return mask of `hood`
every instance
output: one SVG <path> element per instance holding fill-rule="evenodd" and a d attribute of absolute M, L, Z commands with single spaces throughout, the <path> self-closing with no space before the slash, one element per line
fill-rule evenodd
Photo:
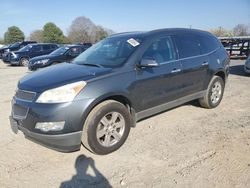
<path fill-rule="evenodd" d="M 48 89 L 49 89 L 61 86 L 67 84 L 83 80 L 84 81 L 86 81 L 92 78 L 100 76 L 109 73 L 113 70 L 110 68 L 94 67 L 74 64 L 64 63 L 60 63 L 62 64 L 55 65 L 35 72 L 23 77 L 19 82 L 17 87 L 23 90 L 38 92 L 42 92 Z"/>
<path fill-rule="evenodd" d="M 10 51 L 18 55 L 20 55 L 21 53 L 21 55 L 30 53 L 30 51 Z"/>
<path fill-rule="evenodd" d="M 47 59 L 51 59 L 57 57 L 57 55 L 53 55 L 47 54 L 49 55 L 44 55 L 35 57 L 31 59 L 30 60 L 31 64 L 32 63 L 36 61 Z"/>

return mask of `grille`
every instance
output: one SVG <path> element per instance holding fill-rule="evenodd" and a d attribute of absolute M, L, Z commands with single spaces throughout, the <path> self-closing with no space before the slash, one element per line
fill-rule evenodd
<path fill-rule="evenodd" d="M 13 107 L 13 117 L 17 119 L 25 119 L 27 115 L 28 111 L 28 109 L 29 108 L 18 105 L 14 104 Z"/>
<path fill-rule="evenodd" d="M 15 97 L 18 99 L 28 101 L 33 101 L 36 95 L 36 93 L 34 92 L 26 91 L 18 89 L 16 92 Z"/>

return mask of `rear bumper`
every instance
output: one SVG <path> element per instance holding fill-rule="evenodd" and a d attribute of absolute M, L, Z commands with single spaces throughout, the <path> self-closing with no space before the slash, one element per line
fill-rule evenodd
<path fill-rule="evenodd" d="M 76 132 L 63 134 L 53 135 L 49 135 L 36 133 L 32 132 L 21 125 L 18 124 L 18 121 L 14 120 L 10 115 L 10 122 L 12 131 L 16 134 L 17 134 L 19 130 L 24 133 L 25 137 L 30 140 L 47 147 L 58 151 L 65 152 L 72 152 L 80 149 L 81 143 L 81 141 L 82 131 L 78 131 Z"/>

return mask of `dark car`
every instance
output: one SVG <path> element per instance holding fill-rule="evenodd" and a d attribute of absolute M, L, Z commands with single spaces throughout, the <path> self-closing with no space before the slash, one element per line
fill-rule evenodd
<path fill-rule="evenodd" d="M 247 74 L 250 74 L 250 55 L 245 62 L 244 69 Z"/>
<path fill-rule="evenodd" d="M 86 47 L 83 45 L 67 45 L 59 48 L 48 55 L 39 56 L 34 58 L 30 59 L 29 64 L 28 66 L 29 70 L 34 70 L 52 65 L 52 64 L 56 64 L 64 62 L 68 62 L 75 58 L 76 57 L 81 53 L 86 50 Z"/>
<path fill-rule="evenodd" d="M 0 50 L 0 58 L 2 58 L 8 54 L 8 53 L 13 51 L 17 51 L 25 46 L 29 44 L 33 44 L 38 42 L 34 41 L 24 41 L 22 42 L 17 42 L 1 49 Z"/>
<path fill-rule="evenodd" d="M 58 48 L 58 46 L 57 44 L 49 43 L 39 43 L 35 44 L 30 44 L 26 46 L 15 52 L 9 52 L 6 57 L 2 58 L 4 62 L 9 64 L 14 65 L 28 66 L 29 59 L 30 59 L 37 56 L 45 55 L 49 54 Z"/>
<path fill-rule="evenodd" d="M 28 75 L 19 81 L 17 90 L 12 102 L 12 114 L 10 118 L 12 130 L 17 133 L 19 129 L 30 139 L 49 147 L 62 151 L 72 151 L 80 149 L 81 143 L 91 151 L 97 154 L 107 154 L 116 150 L 124 143 L 130 131 L 130 127 L 135 125 L 137 121 L 190 101 L 198 99 L 201 106 L 209 109 L 217 107 L 222 99 L 225 85 L 229 71 L 229 57 L 226 51 L 218 39 L 208 32 L 190 29 L 162 29 L 148 32 L 132 32 L 113 35 L 97 43 L 75 58 L 72 63 L 64 63 L 46 68 Z"/>

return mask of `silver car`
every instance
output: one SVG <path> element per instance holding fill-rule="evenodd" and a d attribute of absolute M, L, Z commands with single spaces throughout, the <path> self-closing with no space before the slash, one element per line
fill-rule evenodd
<path fill-rule="evenodd" d="M 246 61 L 245 64 L 245 72 L 249 74 L 250 74 L 250 56 L 249 56 Z"/>

